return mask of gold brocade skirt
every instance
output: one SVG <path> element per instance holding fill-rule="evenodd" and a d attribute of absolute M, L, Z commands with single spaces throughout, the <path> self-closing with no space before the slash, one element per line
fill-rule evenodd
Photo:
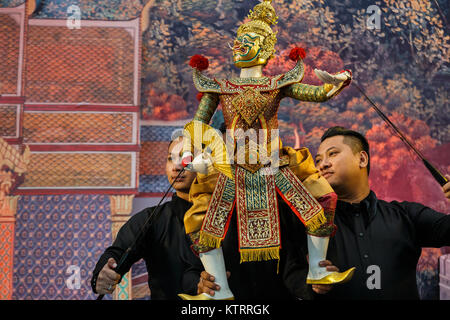
<path fill-rule="evenodd" d="M 281 164 L 279 169 L 273 177 L 256 178 L 257 182 L 249 187 L 245 181 L 247 176 L 251 181 L 261 173 L 251 173 L 240 167 L 236 167 L 236 175 L 234 181 L 218 173 L 204 175 L 198 174 L 190 189 L 190 200 L 194 205 L 185 213 L 184 220 L 186 233 L 195 234 L 194 238 L 201 249 L 219 247 L 221 241 L 225 235 L 229 218 L 236 204 L 238 215 L 238 225 L 240 233 L 240 243 L 241 261 L 267 260 L 278 257 L 279 239 L 279 226 L 278 209 L 276 203 L 276 193 L 277 191 L 305 225 L 308 233 L 315 235 L 325 236 L 329 229 L 320 227 L 331 226 L 334 215 L 326 215 L 316 200 L 334 192 L 326 179 L 319 175 L 311 155 L 307 148 L 302 148 L 298 150 L 288 147 L 283 147 L 280 151 Z M 255 236 L 256 228 L 261 232 L 262 225 L 269 221 L 270 237 L 263 241 L 246 241 L 248 235 Z M 266 208 L 262 210 L 246 207 L 251 206 L 251 202 L 242 200 L 260 194 L 262 190 L 268 190 L 262 196 L 267 204 Z M 251 223 L 257 226 L 251 231 Z M 253 214 L 257 219 L 250 218 Z"/>

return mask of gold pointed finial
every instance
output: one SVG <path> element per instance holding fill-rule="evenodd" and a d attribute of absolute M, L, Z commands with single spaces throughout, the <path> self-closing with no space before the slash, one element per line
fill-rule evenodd
<path fill-rule="evenodd" d="M 27 14 L 29 16 L 33 14 L 37 7 L 37 5 L 36 0 L 29 0 L 26 2 Z"/>
<path fill-rule="evenodd" d="M 248 17 L 252 20 L 258 20 L 264 22 L 270 26 L 276 24 L 278 19 L 278 16 L 277 16 L 275 11 L 271 4 L 272 0 L 265 0 L 261 2 L 262 3 L 256 5 L 253 9 L 254 10 L 250 10 Z"/>
<path fill-rule="evenodd" d="M 143 7 L 140 20 L 141 24 L 141 33 L 143 33 L 149 27 L 150 21 L 150 8 L 153 7 L 156 1 L 157 0 L 149 0 L 146 5 Z"/>

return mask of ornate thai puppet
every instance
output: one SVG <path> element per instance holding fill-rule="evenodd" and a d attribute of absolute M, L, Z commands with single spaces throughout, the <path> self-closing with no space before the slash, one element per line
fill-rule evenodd
<path fill-rule="evenodd" d="M 262 69 L 275 54 L 276 34 L 271 27 L 278 19 L 270 1 L 265 0 L 255 6 L 249 15 L 250 21 L 239 26 L 232 50 L 234 64 L 241 69 L 240 77 L 229 79 L 211 79 L 200 72 L 207 67 L 207 59 L 194 55 L 190 63 L 194 68 L 193 80 L 197 89 L 203 94 L 193 120 L 185 128 L 190 139 L 185 139 L 183 159 L 188 168 L 199 173 L 191 188 L 190 197 L 193 205 L 184 218 L 186 232 L 190 235 L 206 271 L 214 276 L 221 289 L 215 294 L 214 299 L 232 299 L 233 295 L 228 286 L 221 243 L 226 235 L 231 215 L 236 214 L 241 262 L 278 259 L 281 244 L 279 211 L 277 201 L 285 201 L 307 229 L 309 260 L 309 271 L 306 282 L 310 284 L 330 284 L 348 281 L 353 276 L 353 268 L 341 273 L 328 271 L 317 264 L 326 258 L 329 238 L 335 232 L 334 215 L 337 197 L 325 178 L 321 177 L 307 148 L 296 149 L 283 147 L 277 133 L 278 126 L 277 113 L 281 99 L 288 97 L 303 101 L 323 102 L 337 95 L 351 81 L 351 72 L 344 71 L 336 75 L 331 75 L 324 71 L 316 70 L 316 74 L 325 84 L 321 86 L 302 84 L 304 49 L 296 48 L 291 51 L 290 58 L 297 61 L 294 68 L 286 73 L 271 77 L 263 76 Z M 191 163 L 197 138 L 193 128 L 200 126 L 203 134 L 219 103 L 221 103 L 227 132 L 227 163 L 218 170 L 212 169 L 211 148 L 205 148 L 206 140 L 204 136 L 200 138 L 200 153 Z M 208 294 L 196 296 L 180 295 L 183 299 L 213 299 Z"/>

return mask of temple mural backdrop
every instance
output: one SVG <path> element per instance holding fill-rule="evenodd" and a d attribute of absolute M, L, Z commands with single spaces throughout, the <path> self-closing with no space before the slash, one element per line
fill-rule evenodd
<path fill-rule="evenodd" d="M 237 28 L 257 1 L 190 0 L 36 1 L 2 0 L 0 4 L 0 125 L 2 159 L 10 159 L 2 165 L 0 212 L 0 299 L 94 299 L 89 282 L 97 258 L 111 242 L 120 226 L 139 209 L 154 204 L 169 186 L 164 174 L 164 154 L 172 132 L 192 118 L 198 103 L 188 60 L 195 54 L 205 55 L 211 64 L 205 74 L 222 78 L 239 74 L 232 64 L 229 46 L 233 41 Z M 306 50 L 304 83 L 320 84 L 312 69 L 317 68 L 333 72 L 351 68 L 354 79 L 430 161 L 444 173 L 450 173 L 450 106 L 449 102 L 450 66 L 449 6 L 446 0 L 302 0 L 272 0 L 278 15 L 276 57 L 263 69 L 266 75 L 282 74 L 294 66 L 288 55 L 291 47 L 300 46 Z M 371 146 L 371 187 L 380 198 L 421 202 L 444 213 L 450 213 L 450 204 L 444 197 L 441 189 L 422 164 L 387 127 L 355 87 L 351 86 L 335 99 L 319 104 L 284 99 L 280 108 L 279 119 L 283 144 L 295 147 L 306 146 L 315 154 L 323 130 L 334 125 L 341 125 L 365 133 Z M 439 277 L 450 277 L 450 263 L 438 258 L 450 252 L 449 248 L 433 249 L 423 249 L 417 272 L 418 285 L 422 299 L 439 299 L 447 288 L 439 285 Z M 145 266 L 140 261 L 126 277 L 112 299 L 150 299 Z M 219 107 L 212 124 L 218 126 L 223 118 Z"/>

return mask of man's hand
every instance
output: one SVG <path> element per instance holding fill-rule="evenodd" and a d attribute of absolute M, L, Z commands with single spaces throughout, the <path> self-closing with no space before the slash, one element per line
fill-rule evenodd
<path fill-rule="evenodd" d="M 450 200 L 450 175 L 445 175 L 445 176 L 449 182 L 448 182 L 442 187 L 446 198 L 449 200 Z"/>
<path fill-rule="evenodd" d="M 114 259 L 110 258 L 100 272 L 97 279 L 96 286 L 96 290 L 98 294 L 111 294 L 114 290 L 120 279 L 120 275 L 113 270 L 117 265 Z"/>
<path fill-rule="evenodd" d="M 325 294 L 329 292 L 333 287 L 333 285 L 313 284 L 312 287 L 313 291 L 318 294 Z M 326 267 L 326 270 L 332 272 L 339 272 L 338 268 L 332 264 L 332 262 L 328 260 L 324 260 L 319 262 L 319 266 L 322 267 Z"/>
<path fill-rule="evenodd" d="M 197 294 L 200 294 L 205 293 L 211 295 L 209 296 L 214 296 L 215 292 L 216 291 L 220 290 L 220 286 L 215 283 L 214 282 L 215 278 L 211 275 L 205 271 L 202 271 L 200 275 L 200 281 L 199 279 Z M 229 278 L 231 273 L 227 271 L 227 278 Z"/>

